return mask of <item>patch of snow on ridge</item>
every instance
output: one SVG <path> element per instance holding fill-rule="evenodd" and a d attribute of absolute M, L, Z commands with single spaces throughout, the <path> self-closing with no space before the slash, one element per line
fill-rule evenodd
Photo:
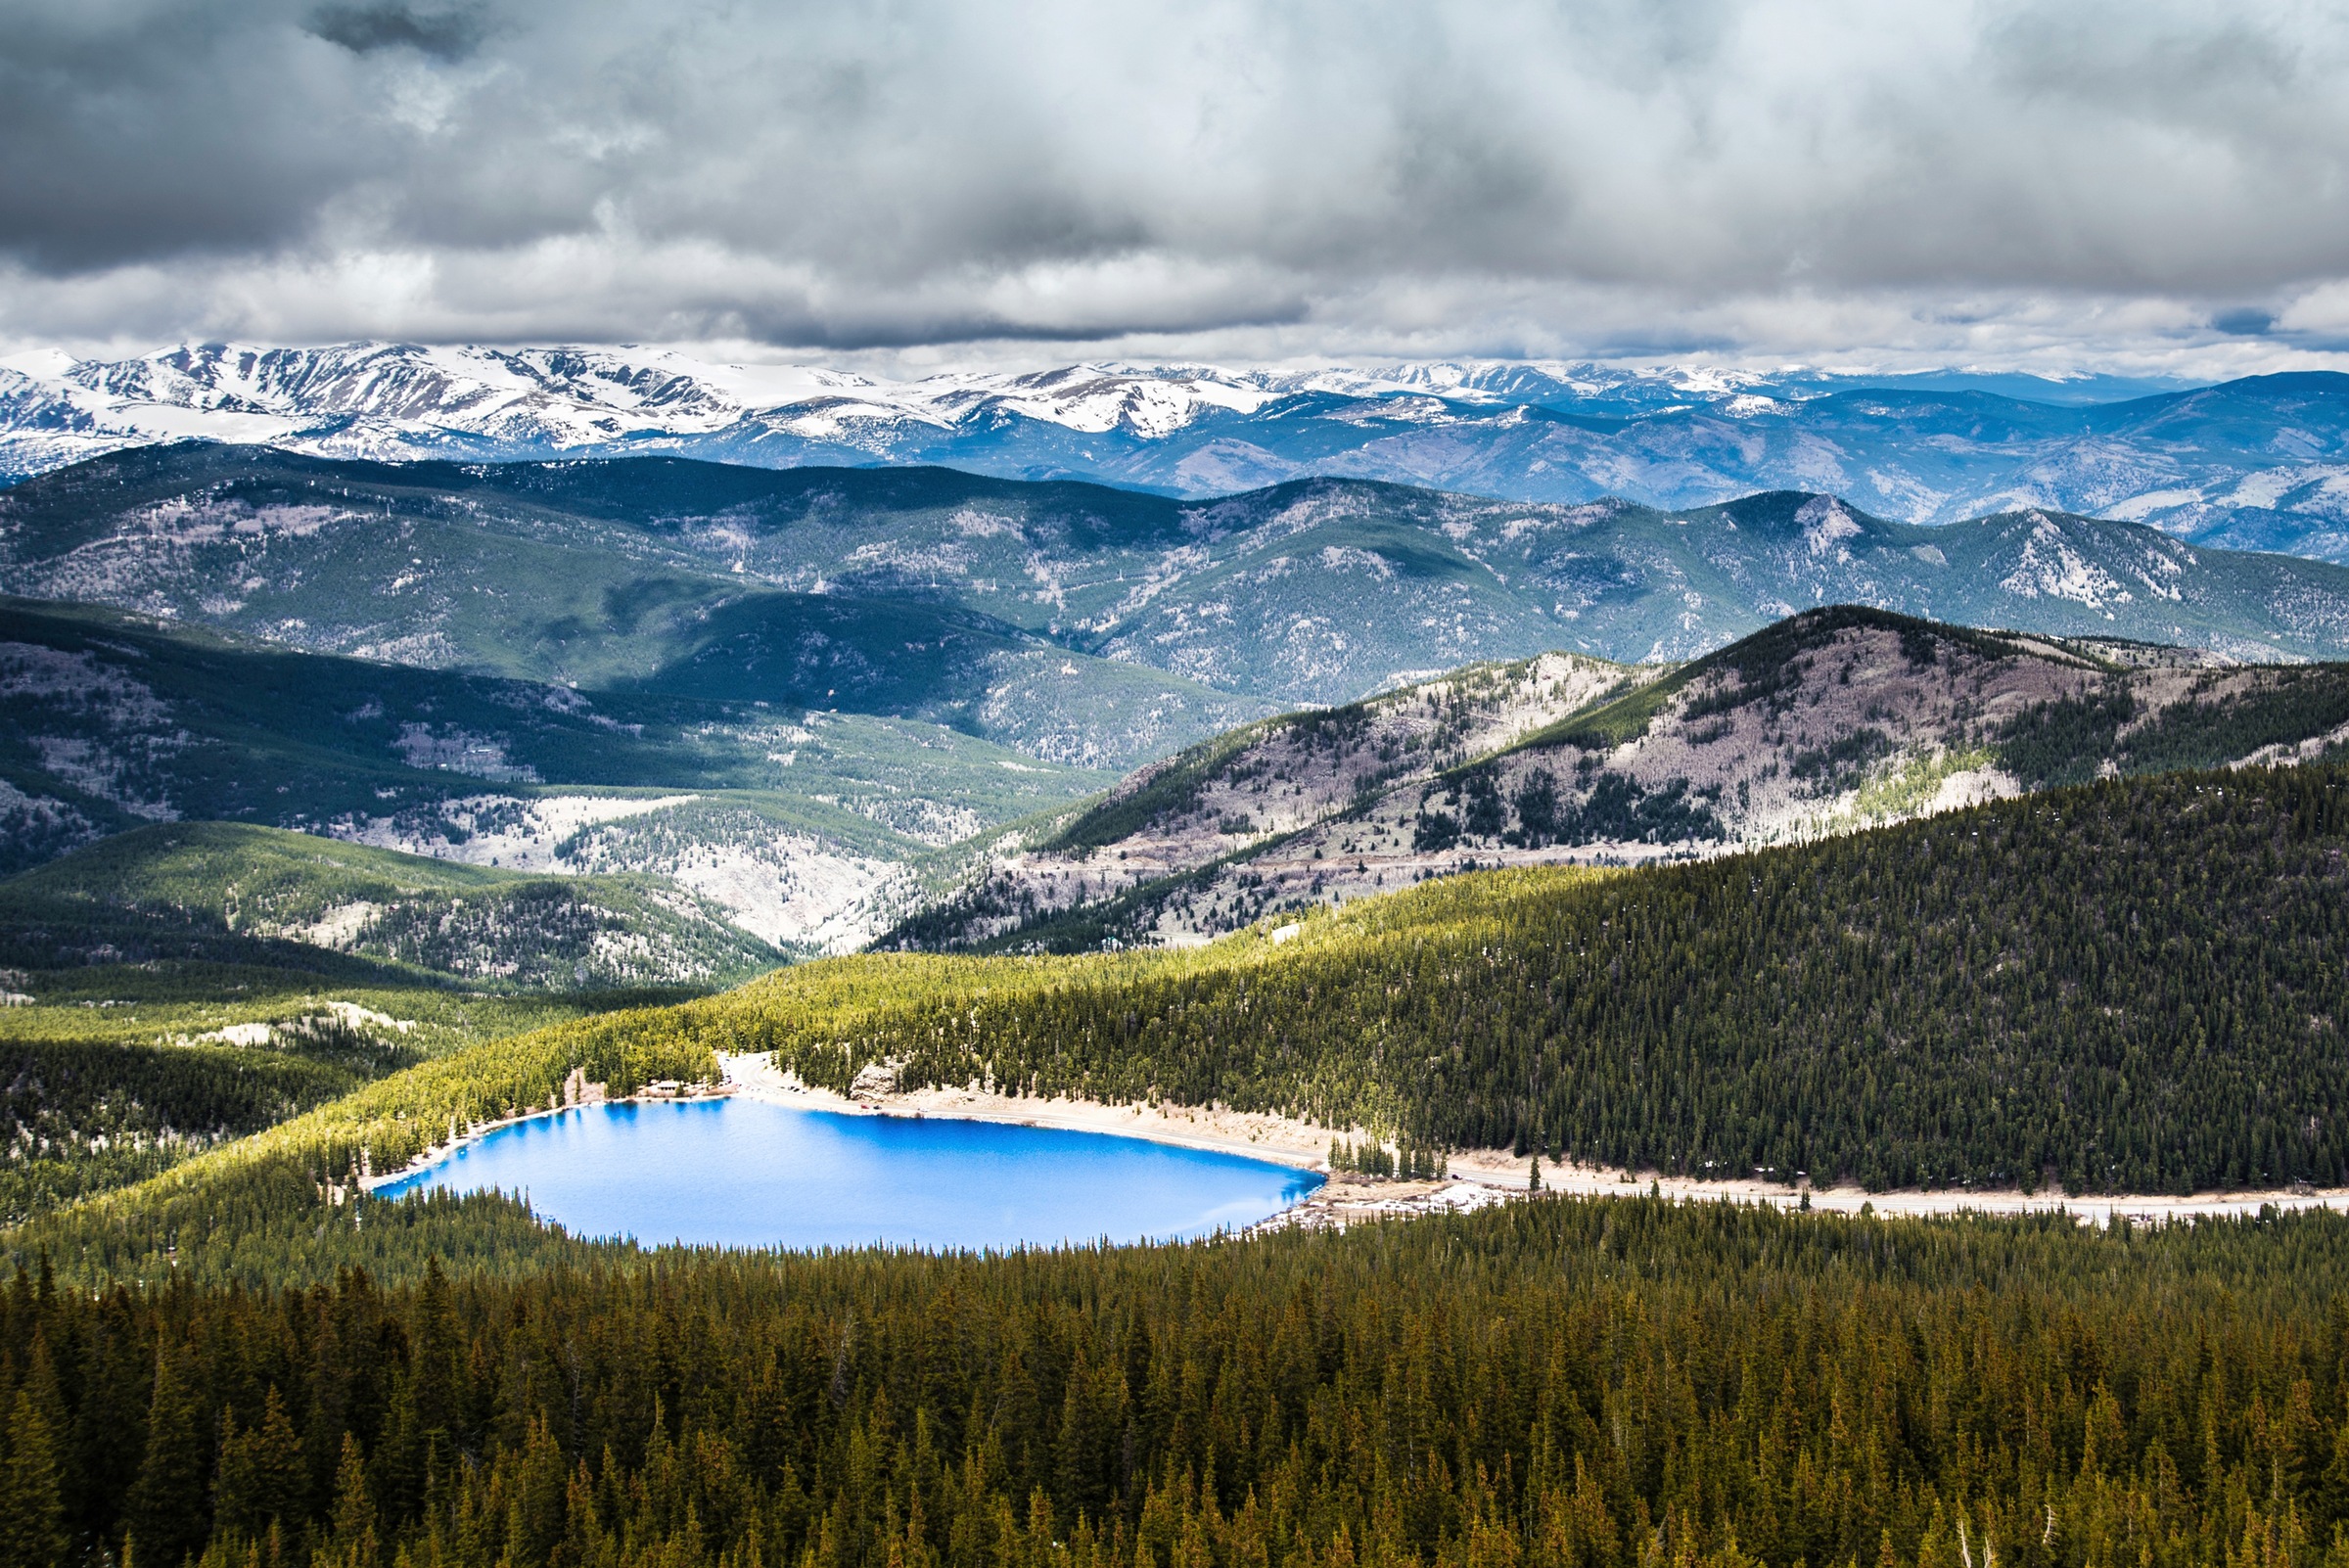
<path fill-rule="evenodd" d="M 2014 568 L 2000 582 L 2001 587 L 2020 597 L 2069 600 L 2093 609 L 2101 609 L 2107 603 L 2131 603 L 2134 598 L 2119 581 L 2078 552 L 2055 522 L 2042 513 L 2031 514 L 2032 527 Z"/>
<path fill-rule="evenodd" d="M 2295 469 L 2277 469 L 2245 476 L 2234 484 L 2227 499 L 2231 505 L 2275 509 L 2286 492 L 2307 482 L 2311 471 Z"/>
<path fill-rule="evenodd" d="M 2142 524 L 2156 513 L 2195 503 L 2202 499 L 2201 491 L 2180 488 L 2149 490 L 2105 507 L 2097 515 L 2105 519 Z"/>
<path fill-rule="evenodd" d="M 1794 515 L 1803 529 L 1803 535 L 1811 555 L 1817 557 L 1832 552 L 1837 560 L 1849 560 L 1849 552 L 1842 547 L 1840 541 L 1861 534 L 1863 529 L 1835 497 L 1815 496 L 1803 504 Z"/>
<path fill-rule="evenodd" d="M 2154 597 L 2176 603 L 2183 602 L 2185 564 L 2166 550 L 2155 549 L 2146 551 L 2143 563 L 2133 574 Z"/>

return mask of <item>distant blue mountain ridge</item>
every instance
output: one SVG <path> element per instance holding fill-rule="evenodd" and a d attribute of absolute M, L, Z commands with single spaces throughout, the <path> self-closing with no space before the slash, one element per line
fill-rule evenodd
<path fill-rule="evenodd" d="M 711 364 L 665 351 L 607 348 L 500 349 L 368 344 L 320 348 L 189 346 L 119 362 L 21 355 L 0 367 L 0 477 L 21 478 L 117 448 L 198 436 L 340 458 L 500 460 L 667 454 L 763 467 L 940 465 L 998 478 L 1083 480 L 1195 499 L 1316 476 L 1378 480 L 1508 500 L 1579 503 L 1611 497 L 1675 511 L 1778 489 L 1836 494 L 1874 517 L 1928 526 L 2033 508 L 2146 525 L 2199 544 L 2349 562 L 2349 375 L 2307 371 L 2183 388 L 2108 376 L 2066 380 L 1953 372 L 1884 377 L 1506 362 L 1429 362 L 1294 372 L 1087 364 L 1019 375 L 952 375 L 893 384 L 810 367 Z"/>

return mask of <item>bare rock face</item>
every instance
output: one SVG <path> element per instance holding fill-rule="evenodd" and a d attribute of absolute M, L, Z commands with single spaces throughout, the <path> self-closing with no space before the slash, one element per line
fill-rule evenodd
<path fill-rule="evenodd" d="M 1092 945 L 1195 943 L 1275 913 L 1384 892 L 1460 870 L 1542 863 L 1622 864 L 1714 854 L 1851 831 L 2055 785 L 2160 768 L 2301 762 L 2349 746 L 2349 667 L 2235 666 L 2203 651 L 1991 633 L 1839 607 L 1803 614 L 1709 657 L 1676 669 L 1609 667 L 1560 657 L 1465 671 L 1337 712 L 1255 726 L 1129 778 L 1109 801 L 1048 842 L 1000 856 L 953 899 L 892 934 L 896 945 Z"/>
<path fill-rule="evenodd" d="M 860 1070 L 852 1081 L 850 1089 L 850 1098 L 876 1098 L 897 1093 L 898 1065 L 894 1059 L 870 1063 Z"/>
<path fill-rule="evenodd" d="M 1511 745 L 1603 699 L 1662 676 L 1665 667 L 1629 667 L 1575 654 L 1548 654 L 1511 665 L 1476 666 L 1342 708 L 1286 716 L 1244 727 L 1131 774 L 1096 806 L 1031 844 L 1013 844 L 982 865 L 954 901 L 925 920 L 920 915 L 884 941 L 898 945 L 959 945 L 994 938 L 1056 912 L 1103 903 L 1174 880 L 1247 876 L 1251 867 L 1278 862 L 1290 845 L 1406 787 Z M 1157 934 L 1177 941 L 1191 929 L 1178 925 Z"/>

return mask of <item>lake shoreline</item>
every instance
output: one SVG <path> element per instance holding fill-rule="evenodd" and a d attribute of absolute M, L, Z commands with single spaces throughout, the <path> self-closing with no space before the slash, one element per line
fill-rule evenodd
<path fill-rule="evenodd" d="M 1120 1105 L 1064 1097 L 1047 1100 L 966 1088 L 866 1089 L 852 1095 L 803 1083 L 774 1065 L 771 1053 L 719 1054 L 720 1084 L 539 1108 L 469 1129 L 454 1143 L 430 1148 L 395 1172 L 363 1178 L 360 1189 L 371 1195 L 424 1174 L 502 1129 L 601 1104 L 674 1103 L 732 1097 L 840 1115 L 956 1119 L 1124 1136 L 1198 1150 L 1233 1154 L 1323 1175 L 1330 1179 L 1294 1206 L 1249 1228 L 1251 1234 L 1286 1227 L 1340 1227 L 1359 1221 L 1469 1210 L 1529 1195 L 1529 1161 L 1502 1149 L 1453 1151 L 1445 1177 L 1430 1181 L 1364 1180 L 1329 1171 L 1327 1156 L 1332 1139 L 1362 1140 L 1360 1129 L 1344 1132 L 1269 1113 L 1174 1105 Z M 1543 1161 L 1542 1189 L 1578 1196 L 1661 1196 L 1679 1203 L 1728 1202 L 1883 1217 L 2017 1216 L 2065 1212 L 2084 1224 L 2121 1219 L 2134 1223 L 2308 1210 L 2349 1211 L 2349 1189 L 2207 1192 L 2188 1195 L 2023 1193 L 2014 1189 L 1868 1191 L 1860 1187 L 1807 1188 L 1770 1180 L 1676 1176 Z"/>
<path fill-rule="evenodd" d="M 708 1084 L 689 1083 L 662 1092 L 646 1092 L 614 1098 L 606 1095 L 601 1084 L 591 1085 L 593 1094 L 552 1105 L 537 1107 L 508 1117 L 473 1125 L 451 1141 L 431 1146 L 392 1172 L 363 1176 L 357 1185 L 360 1192 L 371 1195 L 426 1173 L 501 1130 L 534 1122 L 600 1107 L 654 1103 L 680 1103 L 732 1097 L 740 1091 L 730 1084 Z"/>
<path fill-rule="evenodd" d="M 1362 1139 L 1360 1130 L 1343 1132 L 1276 1115 L 1186 1106 L 1119 1106 L 1084 1099 L 1017 1097 L 965 1088 L 874 1089 L 852 1096 L 800 1083 L 761 1053 L 720 1057 L 727 1084 L 744 1095 L 791 1107 L 854 1115 L 955 1117 L 1122 1135 L 1275 1161 L 1332 1176 L 1314 1194 L 1252 1229 L 1346 1224 L 1354 1220 L 1458 1211 L 1530 1194 L 1529 1160 L 1504 1149 L 1459 1150 L 1448 1156 L 1446 1178 L 1433 1181 L 1358 1180 L 1328 1172 L 1327 1153 L 1332 1138 Z M 1855 1186 L 1816 1188 L 1767 1180 L 1677 1176 L 1543 1161 L 1542 1190 L 1580 1196 L 1661 1196 L 1681 1203 L 1736 1202 L 1855 1215 L 1865 1210 L 1881 1217 L 1991 1216 L 2066 1213 L 2085 1224 L 2119 1218 L 2136 1223 L 2306 1210 L 2349 1211 L 2349 1189 L 2207 1192 L 2188 1195 L 2023 1193 L 2016 1189 L 1870 1191 Z"/>
<path fill-rule="evenodd" d="M 874 1091 L 852 1095 L 806 1084 L 775 1066 L 769 1053 L 721 1056 L 726 1085 L 740 1096 L 792 1108 L 859 1116 L 939 1117 L 1120 1135 L 1207 1151 L 1239 1154 L 1300 1169 L 1326 1172 L 1330 1130 L 1277 1116 L 1180 1106 L 1113 1106 L 1099 1101 L 1018 1097 L 963 1088 Z"/>
<path fill-rule="evenodd" d="M 790 1253 L 873 1247 L 953 1253 L 1193 1240 L 1239 1233 L 1291 1205 L 1324 1179 L 1293 1163 L 969 1117 L 850 1116 L 713 1085 L 696 1091 L 666 1084 L 634 1097 L 583 1098 L 481 1125 L 380 1190 L 394 1202 L 423 1192 L 500 1192 L 524 1202 L 539 1220 L 583 1239 Z"/>

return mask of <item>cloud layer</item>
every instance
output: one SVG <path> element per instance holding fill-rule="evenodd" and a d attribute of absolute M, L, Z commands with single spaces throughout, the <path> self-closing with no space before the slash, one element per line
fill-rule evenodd
<path fill-rule="evenodd" d="M 963 5 L 525 4 L 510 0 L 14 0 L 0 20 L 0 337 L 84 341 L 179 338 L 743 341 L 775 348 L 942 356 L 1096 347 L 1270 357 L 1384 351 L 2049 360 L 2267 362 L 2349 346 L 2349 14 L 2300 6 L 1681 4 Z"/>

